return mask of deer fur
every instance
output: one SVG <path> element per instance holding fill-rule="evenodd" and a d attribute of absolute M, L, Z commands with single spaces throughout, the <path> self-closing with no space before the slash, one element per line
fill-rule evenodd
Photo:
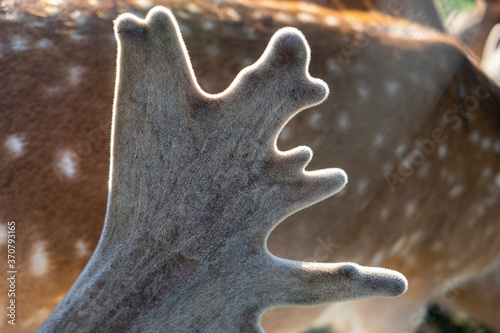
<path fill-rule="evenodd" d="M 379 14 L 331 10 L 294 1 L 181 1 L 177 0 L 139 1 L 92 1 L 68 0 L 44 9 L 44 2 L 6 2 L 1 13 L 0 60 L 0 134 L 0 232 L 5 232 L 8 220 L 18 222 L 18 269 L 16 297 L 16 326 L 0 321 L 0 332 L 32 333 L 60 302 L 86 265 L 99 240 L 105 219 L 109 172 L 109 138 L 115 79 L 116 43 L 112 33 L 114 18 L 124 10 L 144 15 L 154 2 L 169 7 L 179 20 L 198 81 L 205 91 L 215 93 L 225 89 L 241 69 L 257 60 L 274 32 L 283 26 L 297 26 L 307 37 L 313 56 L 309 71 L 332 86 L 332 96 L 320 105 L 295 115 L 281 132 L 276 146 L 285 151 L 304 144 L 314 149 L 314 158 L 306 168 L 313 170 L 337 166 L 349 172 L 349 184 L 340 194 L 294 214 L 274 229 L 267 242 L 268 250 L 276 256 L 300 261 L 347 262 L 386 267 L 404 273 L 412 287 L 399 299 L 373 299 L 309 308 L 274 308 L 265 313 L 261 323 L 266 332 L 281 333 L 302 332 L 312 324 L 318 327 L 329 325 L 337 332 L 414 332 L 425 317 L 424 305 L 443 298 L 447 308 L 456 305 L 461 296 L 475 314 L 490 315 L 489 323 L 498 323 L 499 308 L 488 299 L 500 299 L 497 279 L 478 279 L 479 275 L 500 265 L 500 227 L 498 223 L 500 187 L 500 134 L 498 130 L 498 111 L 500 102 L 498 86 L 486 78 L 474 59 L 454 39 L 421 26 Z M 430 142 L 435 130 L 445 130 L 445 143 Z M 486 289 L 486 299 L 465 281 L 474 280 Z M 405 176 L 391 188 L 385 178 L 389 174 Z M 0 297 L 0 303 L 8 306 L 7 292 Z M 6 278 L 0 289 L 9 290 Z"/>
<path fill-rule="evenodd" d="M 277 135 L 288 120 L 300 110 L 322 102 L 329 93 L 325 82 L 309 77 L 308 70 L 310 50 L 303 36 L 297 29 L 285 28 L 276 33 L 258 62 L 243 70 L 226 91 L 217 95 L 205 94 L 198 86 L 175 19 L 167 9 L 157 6 L 143 21 L 130 14 L 121 15 L 114 26 L 118 44 L 118 65 L 112 129 L 112 148 L 108 203 L 104 230 L 94 255 L 70 291 L 37 332 L 125 331 L 130 332 L 261 332 L 260 317 L 265 310 L 279 306 L 307 306 L 374 296 L 398 296 L 406 291 L 408 281 L 399 273 L 386 269 L 364 267 L 349 263 L 342 264 L 308 263 L 277 258 L 267 251 L 266 242 L 271 230 L 287 216 L 341 190 L 348 179 L 341 169 L 328 169 L 310 172 L 303 170 L 313 156 L 309 147 L 300 147 L 282 153 L 276 149 Z"/>

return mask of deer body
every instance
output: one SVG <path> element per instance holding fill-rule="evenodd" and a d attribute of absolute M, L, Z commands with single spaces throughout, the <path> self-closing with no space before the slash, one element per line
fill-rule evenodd
<path fill-rule="evenodd" d="M 295 116 L 285 127 L 278 140 L 278 148 L 285 150 L 304 144 L 311 146 L 316 154 L 309 167 L 313 170 L 335 165 L 349 172 L 350 184 L 335 200 L 329 200 L 291 216 L 270 235 L 268 245 L 271 253 L 287 259 L 317 261 L 351 261 L 401 270 L 409 278 L 410 288 L 407 294 L 390 304 L 380 299 L 347 304 L 349 316 L 345 316 L 344 331 L 354 330 L 355 321 L 368 332 L 412 330 L 420 320 L 412 320 L 429 299 L 498 264 L 497 217 L 499 138 L 497 131 L 498 88 L 486 79 L 452 39 L 421 26 L 375 14 L 330 11 L 316 6 L 295 7 L 272 3 L 255 8 L 241 5 L 214 7 L 205 3 L 187 4 L 168 3 L 178 17 L 201 87 L 212 93 L 224 90 L 241 68 L 256 61 L 270 37 L 280 26 L 298 26 L 310 40 L 313 60 L 310 69 L 314 76 L 322 76 L 332 88 L 332 94 L 324 104 Z M 75 280 L 97 244 L 105 217 L 109 150 L 108 146 L 114 76 L 115 47 L 110 29 L 117 9 L 103 7 L 87 13 L 83 7 L 75 7 L 60 17 L 76 17 L 74 25 L 68 25 L 64 19 L 46 18 L 44 27 L 37 26 L 43 20 L 27 14 L 33 23 L 29 26 L 12 13 L 10 21 L 2 22 L 6 38 L 3 42 L 1 71 L 3 88 L 2 111 L 8 113 L 0 125 L 4 134 L 1 160 L 2 182 L 0 217 L 25 226 L 18 231 L 19 251 L 18 302 L 25 305 L 18 309 L 19 327 L 29 332 L 41 323 Z M 328 309 L 276 309 L 264 315 L 263 324 L 267 332 L 289 332 L 300 329 L 322 314 L 331 322 L 343 319 L 329 314 Z M 214 67 L 228 69 L 214 73 Z M 382 313 L 387 320 L 376 319 Z M 28 90 L 33 98 L 25 99 Z"/>

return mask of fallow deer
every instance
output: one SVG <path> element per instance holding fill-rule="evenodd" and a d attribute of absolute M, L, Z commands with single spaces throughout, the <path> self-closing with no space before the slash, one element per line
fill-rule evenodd
<path fill-rule="evenodd" d="M 310 167 L 318 170 L 335 164 L 349 172 L 350 184 L 335 199 L 327 200 L 290 217 L 271 234 L 268 243 L 271 253 L 289 259 L 323 262 L 351 261 L 399 270 L 409 278 L 410 288 L 405 295 L 392 301 L 368 300 L 323 308 L 272 310 L 264 315 L 263 326 L 267 332 L 293 332 L 302 329 L 315 320 L 351 330 L 398 332 L 414 330 L 421 322 L 422 309 L 430 299 L 439 298 L 453 288 L 499 265 L 497 209 L 500 139 L 496 126 L 499 97 L 498 85 L 483 76 L 477 65 L 455 40 L 421 25 L 370 12 L 337 11 L 311 4 L 292 2 L 211 3 L 200 2 L 163 1 L 178 17 L 202 89 L 212 93 L 224 90 L 240 69 L 255 62 L 273 33 L 283 26 L 296 26 L 307 36 L 312 50 L 311 74 L 323 77 L 333 89 L 327 102 L 295 116 L 280 133 L 277 146 L 283 151 L 306 143 L 316 151 Z M 144 12 L 144 8 L 129 2 L 60 3 L 54 1 L 6 4 L 3 9 L 0 74 L 2 122 L 0 213 L 3 225 L 16 221 L 18 268 L 16 291 L 18 325 L 12 331 L 31 332 L 45 319 L 75 281 L 97 244 L 105 216 L 109 152 L 108 143 L 114 78 L 115 48 L 111 22 L 119 12 L 131 10 Z M 2 330 L 10 331 L 12 327 L 3 322 Z M 147 7 L 153 4 L 142 1 L 138 3 Z M 5 294 L 1 304 L 9 305 Z M 1 289 L 9 288 L 3 279 Z"/>
<path fill-rule="evenodd" d="M 450 296 L 453 302 L 449 302 L 452 308 L 457 309 L 464 310 L 478 320 L 493 327 L 500 328 L 500 268 L 491 272 L 488 272 L 465 284 L 460 286 L 459 290 L 451 291 Z M 500 38 L 500 24 L 497 24 L 491 31 L 488 37 L 482 53 L 481 66 L 485 72 L 498 82 L 500 82 L 500 55 L 498 45 Z"/>

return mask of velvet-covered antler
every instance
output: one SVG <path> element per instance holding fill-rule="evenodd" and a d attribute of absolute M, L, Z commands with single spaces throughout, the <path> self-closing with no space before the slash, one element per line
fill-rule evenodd
<path fill-rule="evenodd" d="M 215 96 L 200 91 L 175 19 L 166 8 L 156 7 L 143 21 L 130 14 L 122 15 L 116 22 L 115 31 L 119 42 L 118 71 L 114 111 L 109 201 L 104 231 L 97 249 L 86 268 L 66 297 L 40 328 L 39 332 L 138 332 L 261 332 L 259 318 L 267 308 L 289 305 L 314 305 L 373 296 L 397 296 L 406 290 L 407 282 L 401 274 L 393 271 L 356 265 L 296 262 L 275 257 L 266 250 L 266 240 L 272 229 L 287 216 L 341 190 L 347 181 L 345 173 L 337 168 L 310 172 L 303 170 L 313 156 L 308 146 L 281 153 L 276 147 L 277 135 L 288 119 L 301 110 L 324 101 L 328 93 L 327 84 L 308 75 L 309 48 L 302 34 L 297 29 L 285 28 L 276 33 L 260 60 L 242 71 L 227 90 Z"/>

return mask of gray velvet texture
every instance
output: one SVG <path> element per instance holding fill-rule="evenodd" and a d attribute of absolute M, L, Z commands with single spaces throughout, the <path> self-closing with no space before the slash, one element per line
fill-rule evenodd
<path fill-rule="evenodd" d="M 320 103 L 327 97 L 329 90 L 325 83 L 308 75 L 310 51 L 304 36 L 295 28 L 285 28 L 275 34 L 261 58 L 254 65 L 244 68 L 225 92 L 215 95 L 204 94 L 197 83 L 177 23 L 169 10 L 158 6 L 150 11 L 145 21 L 127 13 L 116 20 L 115 29 L 118 45 L 118 64 L 112 132 L 112 149 L 108 207 L 104 230 L 95 253 L 75 285 L 37 332 L 263 332 L 259 320 L 266 309 L 281 306 L 309 306 L 374 296 L 391 297 L 406 292 L 407 281 L 400 273 L 380 268 L 363 267 L 352 263 L 312 263 L 291 261 L 275 257 L 266 249 L 266 240 L 273 228 L 291 214 L 335 194 L 345 186 L 348 176 L 340 169 L 304 171 L 312 156 L 311 148 L 301 147 L 283 153 L 276 148 L 276 136 L 291 117 L 302 110 Z"/>

